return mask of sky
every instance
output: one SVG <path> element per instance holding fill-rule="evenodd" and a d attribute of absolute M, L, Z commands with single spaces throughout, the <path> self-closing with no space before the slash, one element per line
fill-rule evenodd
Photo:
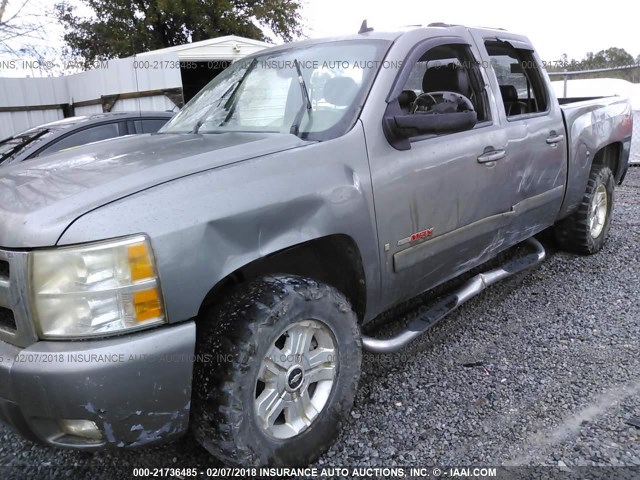
<path fill-rule="evenodd" d="M 367 19 L 369 26 L 377 30 L 392 30 L 400 26 L 441 22 L 475 26 L 498 27 L 528 36 L 543 61 L 550 62 L 560 60 L 562 54 L 566 53 L 570 59 L 581 60 L 589 50 L 595 52 L 612 47 L 625 48 L 635 59 L 640 53 L 640 20 L 630 3 L 619 0 L 609 0 L 605 5 L 588 0 L 581 2 L 569 2 L 538 0 L 530 3 L 492 0 L 439 0 L 428 2 L 424 0 L 396 0 L 390 1 L 368 0 L 302 0 L 303 5 L 304 33 L 311 38 L 356 33 L 363 19 Z M 45 24 L 46 38 L 31 41 L 51 50 L 62 47 L 63 29 L 49 18 L 41 19 Z M 38 13 L 53 7 L 57 0 L 29 0 L 26 9 L 27 14 Z M 0 70 L 0 76 L 24 76 L 34 72 L 15 70 L 11 72 Z M 9 0 L 9 10 L 21 4 L 26 0 Z M 78 0 L 70 0 L 74 4 L 79 4 Z M 19 49 L 19 39 L 15 46 Z"/>
<path fill-rule="evenodd" d="M 635 59 L 640 53 L 640 21 L 635 4 L 627 1 L 611 0 L 605 2 L 588 0 L 579 2 L 539 0 L 528 2 L 523 1 L 471 0 L 395 0 L 391 1 L 361 0 L 305 0 L 304 16 L 308 27 L 307 33 L 311 38 L 357 32 L 363 19 L 367 18 L 369 26 L 379 30 L 392 29 L 397 26 L 441 22 L 471 26 L 497 27 L 528 36 L 543 61 L 558 61 L 564 52 L 569 58 L 582 59 L 588 51 L 596 52 L 611 47 L 625 48 Z"/>

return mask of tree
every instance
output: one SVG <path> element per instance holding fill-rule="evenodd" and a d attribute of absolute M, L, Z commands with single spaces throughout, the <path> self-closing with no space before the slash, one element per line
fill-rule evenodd
<path fill-rule="evenodd" d="M 582 62 L 582 69 L 591 69 L 633 65 L 635 59 L 627 52 L 624 49 L 613 47 L 606 50 L 602 50 L 594 54 L 593 52 L 588 52 L 585 58 Z"/>
<path fill-rule="evenodd" d="M 604 78 L 617 78 L 626 80 L 636 83 L 640 77 L 640 55 L 634 60 L 633 56 L 623 49 L 614 47 L 596 52 L 588 52 L 582 60 L 578 61 L 574 59 L 569 61 L 566 55 L 562 55 L 562 63 L 559 65 L 551 65 L 547 67 L 549 72 L 561 72 L 565 70 L 570 71 L 586 71 L 606 68 L 628 66 L 635 65 L 639 67 L 618 70 L 614 71 L 596 72 L 592 72 L 574 75 L 568 78 L 575 79 Z"/>
<path fill-rule="evenodd" d="M 142 52 L 232 34 L 260 40 L 269 40 L 263 29 L 270 30 L 276 37 L 289 41 L 302 34 L 301 0 L 79 0 L 94 12 L 93 18 L 82 18 L 76 15 L 75 9 L 67 0 L 55 6 L 57 20 L 65 27 L 64 40 L 68 50 L 68 56 L 81 58 L 87 68 L 97 60 L 130 56 Z"/>

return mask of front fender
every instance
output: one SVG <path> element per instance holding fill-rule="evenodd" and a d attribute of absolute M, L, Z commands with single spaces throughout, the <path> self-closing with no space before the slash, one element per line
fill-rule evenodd
<path fill-rule="evenodd" d="M 368 162 L 362 126 L 359 122 L 352 130 L 342 137 L 222 167 L 174 180 L 112 203 L 81 216 L 64 233 L 57 244 L 62 245 L 86 242 L 143 232 L 151 237 L 170 323 L 195 317 L 204 298 L 215 284 L 232 272 L 258 259 L 288 247 L 333 234 L 344 234 L 352 237 L 360 250 L 367 284 L 368 312 L 376 312 L 380 279 L 377 237 Z"/>

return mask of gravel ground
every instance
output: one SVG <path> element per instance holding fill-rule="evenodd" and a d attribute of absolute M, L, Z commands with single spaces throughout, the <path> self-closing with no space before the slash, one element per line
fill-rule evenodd
<path fill-rule="evenodd" d="M 489 288 L 399 354 L 380 356 L 366 354 L 360 389 L 350 421 L 337 442 L 319 461 L 317 466 L 416 465 L 603 465 L 640 465 L 640 429 L 624 422 L 640 415 L 640 194 L 640 168 L 631 168 L 624 186 L 617 189 L 616 207 L 610 238 L 604 250 L 595 256 L 581 257 L 557 251 L 551 239 L 542 235 L 550 257 L 540 268 Z M 110 466 L 186 466 L 215 464 L 202 449 L 189 438 L 174 444 L 134 451 L 92 454 L 43 448 L 22 439 L 0 425 L 0 466 L 21 466 L 21 476 L 30 471 L 40 478 L 59 478 L 65 470 L 54 471 L 51 467 L 90 466 L 97 472 L 107 472 Z M 425 297 L 412 302 L 412 310 L 394 314 L 396 326 L 412 317 L 429 298 Z M 2 476 L 18 470 L 4 469 Z"/>

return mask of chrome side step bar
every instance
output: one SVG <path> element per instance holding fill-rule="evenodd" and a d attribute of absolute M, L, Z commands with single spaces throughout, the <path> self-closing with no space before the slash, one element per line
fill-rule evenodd
<path fill-rule="evenodd" d="M 376 353 L 392 353 L 401 349 L 422 334 L 439 321 L 458 307 L 481 292 L 487 287 L 513 275 L 542 263 L 546 256 L 545 250 L 542 244 L 533 237 L 523 242 L 534 249 L 534 252 L 510 260 L 500 267 L 477 275 L 471 279 L 459 289 L 435 304 L 421 316 L 413 320 L 403 331 L 388 339 L 377 339 L 362 335 L 362 342 L 364 350 Z"/>

